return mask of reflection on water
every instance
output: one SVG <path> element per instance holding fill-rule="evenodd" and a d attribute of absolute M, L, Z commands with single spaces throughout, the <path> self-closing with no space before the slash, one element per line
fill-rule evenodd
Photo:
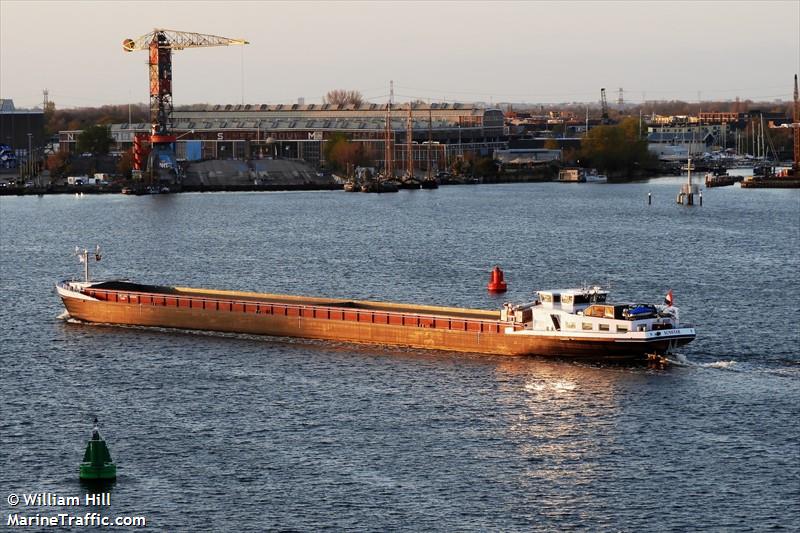
<path fill-rule="evenodd" d="M 522 465 L 515 474 L 515 480 L 533 500 L 539 502 L 538 514 L 545 517 L 560 517 L 576 510 L 565 509 L 565 505 L 587 505 L 591 487 L 603 483 L 604 468 L 602 464 L 619 449 L 613 423 L 620 410 L 615 388 L 621 380 L 636 379 L 637 372 L 647 372 L 643 369 L 631 371 L 624 369 L 587 367 L 569 364 L 546 364 L 522 358 L 498 364 L 498 374 L 503 394 L 497 396 L 507 426 L 504 436 L 513 443 Z M 573 486 L 570 496 L 563 490 Z"/>
<path fill-rule="evenodd" d="M 798 448 L 798 338 L 792 322 L 800 296 L 797 279 L 798 191 L 722 188 L 706 191 L 703 208 L 676 207 L 674 197 L 684 177 L 630 184 L 571 188 L 555 183 L 441 188 L 428 194 L 399 193 L 386 197 L 332 193 L 177 195 L 161 198 L 111 196 L 0 198 L 0 296 L 3 300 L 0 449 L 15 461 L 13 469 L 0 470 L 0 485 L 71 495 L 90 420 L 98 413 L 119 468 L 113 512 L 151 515 L 154 529 L 237 530 L 316 530 L 577 531 L 723 531 L 791 528 L 800 512 Z M 81 270 L 71 253 L 76 245 L 106 249 L 97 277 L 130 277 L 140 282 L 497 309 L 502 303 L 484 289 L 492 265 L 502 265 L 511 287 L 502 300 L 530 301 L 532 290 L 608 280 L 620 300 L 651 301 L 673 288 L 683 318 L 698 325 L 698 337 L 668 369 L 587 366 L 570 363 L 299 340 L 81 325 L 54 319 L 63 311 L 52 284 Z"/>

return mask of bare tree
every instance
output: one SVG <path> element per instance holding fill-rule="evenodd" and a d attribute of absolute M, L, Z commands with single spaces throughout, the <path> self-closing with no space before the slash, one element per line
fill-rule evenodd
<path fill-rule="evenodd" d="M 336 89 L 328 92 L 324 98 L 325 103 L 334 105 L 349 104 L 356 106 L 360 106 L 363 102 L 363 97 L 359 91 L 353 90 Z"/>

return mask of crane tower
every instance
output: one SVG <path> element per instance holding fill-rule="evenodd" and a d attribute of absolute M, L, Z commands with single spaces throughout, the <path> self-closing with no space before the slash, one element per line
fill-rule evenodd
<path fill-rule="evenodd" d="M 124 39 L 122 48 L 127 52 L 142 50 L 149 51 L 150 120 L 151 124 L 150 140 L 152 148 L 148 161 L 148 168 L 152 181 L 157 172 L 159 181 L 175 182 L 179 180 L 174 152 L 174 144 L 176 139 L 171 130 L 171 124 L 173 107 L 172 98 L 172 51 L 190 48 L 239 45 L 250 44 L 246 41 L 211 35 L 164 29 L 154 29 L 153 31 L 136 39 Z"/>
<path fill-rule="evenodd" d="M 601 124 L 605 125 L 609 124 L 610 120 L 609 121 L 608 107 L 605 88 L 601 88 L 601 113 L 602 111 L 601 120 Z"/>

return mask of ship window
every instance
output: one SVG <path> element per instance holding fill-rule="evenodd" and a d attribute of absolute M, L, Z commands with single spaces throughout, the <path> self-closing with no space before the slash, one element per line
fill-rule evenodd
<path fill-rule="evenodd" d="M 574 322 L 565 322 L 565 328 L 568 329 L 576 329 L 576 323 Z"/>
<path fill-rule="evenodd" d="M 582 324 L 582 329 L 585 330 L 590 331 L 594 328 L 593 327 L 592 323 L 588 323 L 584 322 Z"/>
<path fill-rule="evenodd" d="M 599 324 L 597 328 L 601 331 L 609 331 L 609 324 Z"/>
<path fill-rule="evenodd" d="M 542 294 L 541 297 L 542 302 L 547 303 L 553 302 L 552 301 L 552 295 L 548 294 Z"/>
<path fill-rule="evenodd" d="M 616 327 L 616 331 L 619 333 L 627 333 L 628 331 L 628 327 L 625 325 L 619 325 Z"/>
<path fill-rule="evenodd" d="M 597 317 L 601 318 L 604 317 L 605 311 L 605 306 L 594 305 L 587 308 L 583 313 L 587 316 Z"/>
<path fill-rule="evenodd" d="M 562 298 L 562 303 L 567 304 L 569 304 L 568 305 L 573 303 L 573 295 L 563 295 Z"/>

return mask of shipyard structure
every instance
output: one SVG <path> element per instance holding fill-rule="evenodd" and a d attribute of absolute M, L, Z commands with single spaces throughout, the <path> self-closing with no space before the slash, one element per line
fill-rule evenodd
<path fill-rule="evenodd" d="M 399 172 L 406 171 L 410 160 L 416 170 L 427 170 L 429 156 L 433 168 L 443 170 L 448 160 L 469 153 L 480 156 L 492 156 L 493 152 L 508 146 L 504 132 L 504 115 L 501 110 L 457 103 L 395 104 L 388 110 L 386 104 L 365 103 L 361 105 L 307 104 L 216 105 L 200 109 L 174 111 L 172 115 L 172 131 L 176 139 L 175 150 L 178 161 L 224 160 L 295 159 L 317 166 L 325 165 L 325 143 L 337 134 L 345 134 L 351 142 L 363 143 L 373 157 L 374 167 L 385 168 L 388 141 L 393 152 L 395 170 Z M 131 124 L 111 124 L 110 129 L 115 145 L 114 150 L 123 151 L 133 147 L 137 135 L 148 135 L 152 125 L 143 122 Z M 61 151 L 75 152 L 80 130 L 58 132 Z M 408 146 L 411 146 L 412 158 L 408 157 Z"/>

